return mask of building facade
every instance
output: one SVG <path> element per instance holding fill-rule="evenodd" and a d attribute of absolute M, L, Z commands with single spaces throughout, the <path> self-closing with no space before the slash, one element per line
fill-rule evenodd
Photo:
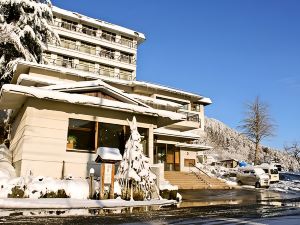
<path fill-rule="evenodd" d="M 94 168 L 99 177 L 99 165 L 95 163 L 98 147 L 112 147 L 124 152 L 125 144 L 130 134 L 127 119 L 131 120 L 134 115 L 137 119 L 144 151 L 153 165 L 159 165 L 162 171 L 187 171 L 198 163 L 198 151 L 211 149 L 210 147 L 196 144 L 200 134 L 204 129 L 204 107 L 212 103 L 210 99 L 196 94 L 138 80 L 136 74 L 137 47 L 145 40 L 144 34 L 125 28 L 54 7 L 54 23 L 53 28 L 60 37 L 60 44 L 49 39 L 48 48 L 44 55 L 44 64 L 38 64 L 23 62 L 19 63 L 13 77 L 11 84 L 4 85 L 1 91 L 0 108 L 9 110 L 10 140 L 10 149 L 13 153 L 13 164 L 17 171 L 18 175 L 25 175 L 30 171 L 36 175 L 43 175 L 57 177 L 64 177 L 70 175 L 77 177 L 87 177 L 90 168 Z"/>

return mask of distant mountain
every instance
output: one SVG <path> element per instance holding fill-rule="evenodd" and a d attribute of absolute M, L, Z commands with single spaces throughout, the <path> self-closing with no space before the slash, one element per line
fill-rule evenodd
<path fill-rule="evenodd" d="M 198 143 L 208 145 L 213 147 L 212 153 L 216 153 L 220 159 L 228 159 L 233 158 L 239 160 L 244 160 L 248 162 L 252 162 L 254 158 L 255 146 L 253 142 L 248 138 L 244 135 L 229 127 L 223 123 L 215 119 L 211 118 L 205 118 L 205 132 L 201 134 L 201 138 Z M 262 160 L 267 162 L 273 160 L 278 160 L 279 164 L 280 162 L 284 168 L 288 170 L 299 171 L 300 167 L 299 163 L 292 157 L 285 152 L 280 150 L 262 146 L 260 157 Z"/>

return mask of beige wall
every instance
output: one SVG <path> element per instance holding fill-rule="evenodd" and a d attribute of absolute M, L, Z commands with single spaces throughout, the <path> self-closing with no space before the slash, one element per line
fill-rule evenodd
<path fill-rule="evenodd" d="M 180 153 L 180 170 L 182 171 L 189 172 L 189 167 L 185 167 L 184 164 L 184 159 L 195 159 L 195 163 L 197 163 L 198 162 L 197 157 L 197 151 L 188 150 L 183 148 L 181 148 Z"/>
<path fill-rule="evenodd" d="M 68 122 L 69 118 L 74 118 L 102 122 L 124 125 L 128 125 L 126 119 L 132 119 L 133 114 L 122 112 L 114 111 L 93 107 L 87 107 L 65 103 L 61 103 L 45 100 L 33 99 L 29 99 L 26 104 L 23 115 L 18 116 L 13 125 L 15 131 L 11 142 L 13 151 L 18 157 L 14 157 L 14 162 L 20 169 L 18 175 L 25 175 L 31 170 L 34 175 L 40 175 L 51 176 L 60 178 L 62 174 L 62 169 L 63 161 L 65 161 L 65 176 L 70 175 L 74 177 L 87 177 L 90 167 L 94 167 L 97 177 L 99 174 L 99 167 L 93 162 L 96 158 L 96 154 L 83 152 L 66 151 L 67 136 L 68 128 Z M 139 127 L 149 128 L 149 151 L 151 158 L 151 162 L 153 162 L 153 126 L 156 118 L 142 115 L 136 115 Z"/>

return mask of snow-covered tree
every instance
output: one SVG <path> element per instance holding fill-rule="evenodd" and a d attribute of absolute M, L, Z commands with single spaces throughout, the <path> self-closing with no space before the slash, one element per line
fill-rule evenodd
<path fill-rule="evenodd" d="M 123 158 L 118 169 L 117 178 L 120 184 L 122 190 L 122 194 L 124 198 L 128 198 L 133 199 L 133 195 L 138 193 L 144 199 L 149 199 L 154 197 L 153 194 L 155 192 L 158 197 L 158 190 L 155 183 L 156 178 L 155 174 L 151 172 L 150 167 L 149 158 L 144 155 L 143 151 L 143 147 L 141 143 L 141 137 L 138 131 L 137 126 L 136 119 L 134 116 L 132 122 L 128 121 L 131 130 L 131 134 L 126 144 L 124 153 Z"/>
<path fill-rule="evenodd" d="M 54 39 L 59 42 L 59 37 L 52 29 L 50 25 L 53 23 L 53 18 L 50 0 L 0 0 L 0 77 L 1 85 L 10 82 L 13 70 L 18 61 L 22 60 L 39 63 L 42 62 L 42 54 L 47 45 L 47 40 Z"/>

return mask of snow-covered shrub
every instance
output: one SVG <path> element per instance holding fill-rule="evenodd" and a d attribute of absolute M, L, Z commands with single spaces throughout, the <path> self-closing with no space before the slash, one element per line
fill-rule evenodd
<path fill-rule="evenodd" d="M 122 199 L 129 199 L 133 200 L 135 195 L 135 198 L 139 198 L 148 199 L 154 198 L 153 194 L 156 193 L 158 198 L 158 190 L 155 183 L 156 179 L 156 175 L 150 170 L 150 165 L 149 158 L 144 155 L 143 151 L 143 147 L 141 143 L 141 137 L 138 131 L 137 126 L 136 119 L 134 116 L 132 123 L 128 121 L 131 130 L 131 134 L 126 144 L 124 153 L 123 158 L 118 169 L 116 178 L 118 179 L 122 192 Z"/>
<path fill-rule="evenodd" d="M 11 193 L 8 194 L 8 198 L 23 198 L 24 196 L 24 187 L 15 186 L 15 188 L 14 186 L 11 190 Z"/>
<path fill-rule="evenodd" d="M 47 41 L 51 39 L 59 41 L 59 37 L 52 29 L 50 25 L 53 23 L 53 18 L 51 6 L 51 2 L 43 0 L 0 0 L 0 77 L 1 83 L 9 83 L 10 81 L 13 70 L 18 61 L 23 60 L 33 62 L 42 62 L 42 54 L 47 45 Z"/>

